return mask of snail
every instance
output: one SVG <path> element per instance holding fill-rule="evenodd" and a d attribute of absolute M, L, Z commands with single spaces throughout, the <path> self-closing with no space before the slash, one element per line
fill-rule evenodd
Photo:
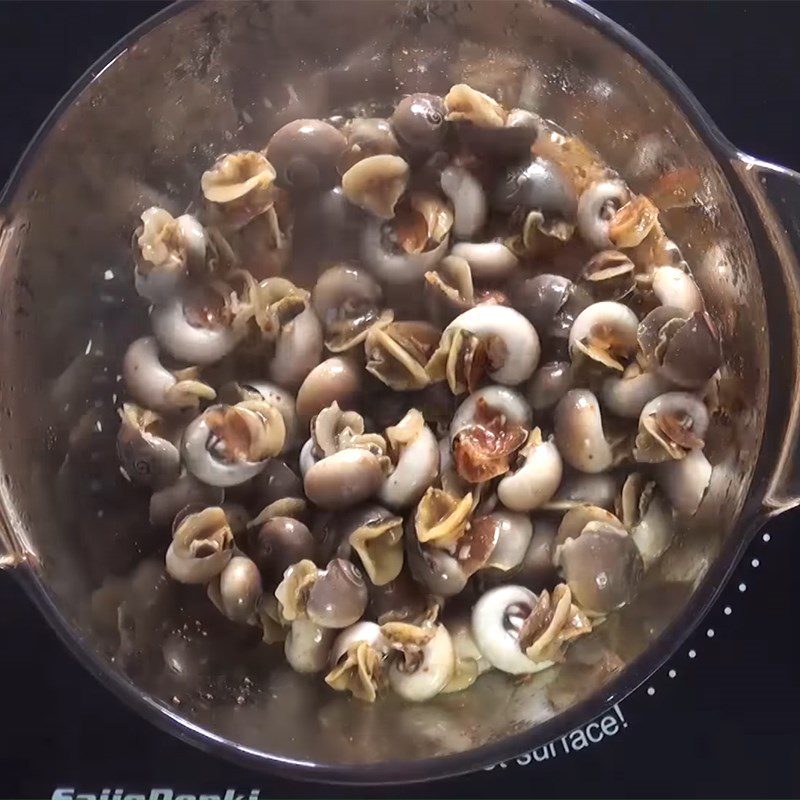
<path fill-rule="evenodd" d="M 517 511 L 530 511 L 543 505 L 553 497 L 560 484 L 563 470 L 561 457 L 554 441 L 542 439 L 541 431 L 537 428 L 531 434 L 527 442 L 518 452 L 525 460 L 517 471 L 509 473 L 502 477 L 497 488 L 498 497 L 507 509 Z"/>
<path fill-rule="evenodd" d="M 392 312 L 383 308 L 383 292 L 380 285 L 368 272 L 342 264 L 328 268 L 319 276 L 312 292 L 312 307 L 322 323 L 325 334 L 325 345 L 329 351 L 336 353 L 348 350 L 363 342 L 374 323 L 392 321 Z"/>
<path fill-rule="evenodd" d="M 695 396 L 684 392 L 668 392 L 654 398 L 643 407 L 639 419 L 639 430 L 633 452 L 634 458 L 641 462 L 656 463 L 670 459 L 680 459 L 685 457 L 688 451 L 700 449 L 705 445 L 703 440 L 709 425 L 709 415 L 705 404 Z"/>
<path fill-rule="evenodd" d="M 300 191 L 333 185 L 338 177 L 337 167 L 347 146 L 347 141 L 344 134 L 326 122 L 310 119 L 300 119 L 287 123 L 273 134 L 266 148 L 266 157 L 275 169 L 277 183 L 291 190 Z"/>
<path fill-rule="evenodd" d="M 243 336 L 233 326 L 225 296 L 207 287 L 195 286 L 182 295 L 176 295 L 164 304 L 155 306 L 151 309 L 150 318 L 154 335 L 160 347 L 175 358 L 188 364 L 205 365 L 215 363 L 233 351 Z"/>
<path fill-rule="evenodd" d="M 213 400 L 216 396 L 215 389 L 199 380 L 199 371 L 192 367 L 173 372 L 162 365 L 157 342 L 154 337 L 143 337 L 131 343 L 123 358 L 122 370 L 123 378 L 126 387 L 136 401 L 151 411 L 167 413 L 197 409 L 202 400 Z"/>
<path fill-rule="evenodd" d="M 276 129 L 261 152 L 236 145 L 208 160 L 194 204 L 183 215 L 154 205 L 133 220 L 131 285 L 147 305 L 148 329 L 129 342 L 116 371 L 101 328 L 93 352 L 73 359 L 51 390 L 53 404 L 73 416 L 61 477 L 86 466 L 91 493 L 100 465 L 93 446 L 116 411 L 93 397 L 102 387 L 118 410 L 117 455 L 123 476 L 149 493 L 149 526 L 170 533 L 162 561 L 147 559 L 129 578 L 107 577 L 91 603 L 100 625 L 120 642 L 117 655 L 126 668 L 151 640 L 160 666 L 185 687 L 212 676 L 210 646 L 163 611 L 165 592 L 178 592 L 175 611 L 192 613 L 237 640 L 281 644 L 287 666 L 361 702 L 381 702 L 387 692 L 412 703 L 467 690 L 487 671 L 522 676 L 563 669 L 565 675 L 589 666 L 598 643 L 619 631 L 618 619 L 669 568 L 677 531 L 699 511 L 714 482 L 714 424 L 725 417 L 726 320 L 716 317 L 679 246 L 669 238 L 654 201 L 634 191 L 581 140 L 523 107 L 533 102 L 529 67 L 502 55 L 496 64 L 463 51 L 466 83 L 450 84 L 445 57 L 458 40 L 442 25 L 439 54 L 419 73 L 417 49 L 393 47 L 379 59 L 403 94 L 392 110 L 363 101 L 357 90 L 369 60 L 360 50 L 347 66 L 314 70 L 275 117 Z M 338 111 L 321 119 L 328 93 Z M 99 384 L 88 370 L 104 370 Z"/>
<path fill-rule="evenodd" d="M 257 529 L 251 530 L 249 551 L 267 586 L 277 586 L 286 570 L 292 565 L 305 559 L 312 559 L 315 551 L 315 542 L 307 526 L 302 522 L 291 517 L 275 516 L 263 522 Z"/>
<path fill-rule="evenodd" d="M 323 508 L 330 509 L 341 509 L 354 506 L 377 494 L 383 482 L 384 476 L 379 460 L 375 455 L 367 450 L 353 447 L 341 450 L 316 462 L 305 472 L 304 483 L 305 493 L 311 501 Z"/>
<path fill-rule="evenodd" d="M 472 612 L 472 634 L 481 654 L 496 669 L 515 675 L 536 673 L 552 666 L 555 660 L 559 660 L 565 643 L 592 630 L 589 621 L 573 604 L 571 591 L 562 585 L 553 591 L 553 603 L 548 592 L 544 590 L 538 595 L 522 586 L 507 585 L 491 589 L 480 597 Z"/>
<path fill-rule="evenodd" d="M 332 559 L 324 570 L 319 570 L 310 560 L 302 560 L 286 569 L 283 579 L 275 590 L 284 618 L 290 621 L 306 619 L 321 627 L 337 629 L 346 628 L 359 620 L 366 609 L 368 598 L 366 585 L 360 572 L 353 564 L 343 559 Z"/>
<path fill-rule="evenodd" d="M 563 396 L 556 406 L 554 414 L 554 432 L 555 442 L 562 457 L 572 467 L 583 472 L 593 473 L 602 472 L 611 467 L 615 460 L 614 450 L 604 431 L 601 409 L 596 396 L 586 389 L 572 389 Z"/>
<path fill-rule="evenodd" d="M 310 674 L 323 671 L 328 663 L 329 653 L 335 637 L 335 630 L 319 626 L 307 619 L 297 619 L 292 622 L 285 641 L 284 651 L 287 662 L 297 672 L 304 674 Z"/>
<path fill-rule="evenodd" d="M 470 482 L 481 482 L 509 471 L 512 454 L 525 443 L 531 419 L 530 407 L 519 393 L 507 387 L 490 386 L 472 393 L 456 410 L 450 425 L 450 436 L 456 470 L 461 477 Z"/>
<path fill-rule="evenodd" d="M 221 156 L 201 177 L 201 188 L 204 197 L 211 207 L 211 219 L 226 228 L 241 228 L 254 218 L 262 214 L 272 207 L 275 197 L 272 187 L 276 177 L 276 170 L 263 154 L 253 151 L 242 150 Z"/>
<path fill-rule="evenodd" d="M 268 403 L 279 411 L 283 419 L 285 430 L 285 447 L 289 449 L 297 445 L 300 428 L 300 423 L 297 410 L 296 400 L 293 394 L 276 384 L 267 381 L 255 380 L 248 380 L 241 382 L 233 382 L 223 385 L 220 390 L 219 399 L 224 403 L 234 403 L 250 400 L 263 401 Z"/>
<path fill-rule="evenodd" d="M 141 224 L 134 233 L 133 243 L 135 266 L 135 287 L 139 295 L 151 303 L 164 303 L 182 291 L 191 274 L 201 273 L 206 264 L 207 236 L 205 229 L 195 217 L 185 214 L 175 218 L 166 210 L 156 207 L 150 207 L 141 214 Z"/>
<path fill-rule="evenodd" d="M 309 420 L 326 407 L 335 402 L 343 408 L 349 408 L 356 404 L 363 383 L 362 374 L 356 362 L 345 357 L 334 356 L 321 362 L 307 374 L 297 392 L 296 409 L 299 416 L 305 420 Z"/>
<path fill-rule="evenodd" d="M 598 363 L 615 370 L 622 371 L 627 360 L 635 354 L 637 346 L 638 319 L 633 311 L 625 305 L 612 301 L 602 301 L 592 304 L 580 313 L 573 323 L 569 336 L 570 351 L 573 357 L 579 353 Z"/>
<path fill-rule="evenodd" d="M 487 349 L 487 374 L 494 382 L 514 386 L 518 385 L 530 377 L 538 363 L 541 349 L 538 336 L 534 327 L 518 311 L 501 305 L 479 305 L 464 312 L 454 319 L 445 329 L 445 333 L 449 330 L 466 330 L 481 339 L 488 340 Z"/>
<path fill-rule="evenodd" d="M 638 329 L 638 343 L 647 364 L 662 381 L 665 386 L 672 384 L 688 389 L 697 389 L 705 385 L 721 366 L 722 358 L 718 331 L 709 315 L 701 310 L 687 314 L 677 306 L 663 305 L 650 312 L 640 323 Z"/>
<path fill-rule="evenodd" d="M 452 211 L 444 201 L 435 195 L 412 193 L 406 203 L 401 201 L 394 216 L 386 220 L 379 217 L 367 220 L 361 235 L 360 252 L 362 262 L 383 284 L 400 285 L 412 283 L 420 279 L 446 255 L 453 223 Z"/>
<path fill-rule="evenodd" d="M 393 468 L 384 481 L 378 493 L 379 500 L 391 509 L 404 509 L 416 503 L 439 474 L 439 453 L 438 442 L 419 411 L 412 408 L 397 425 L 386 429 L 387 443 L 395 455 Z"/>
<path fill-rule="evenodd" d="M 157 413 L 126 403 L 120 411 L 121 423 L 117 437 L 117 449 L 121 466 L 130 481 L 159 489 L 170 484 L 179 478 L 180 464 L 180 455 L 177 447 L 169 438 L 168 433 L 164 428 L 164 421 Z"/>
<path fill-rule="evenodd" d="M 531 377 L 526 388 L 526 397 L 534 411 L 541 412 L 549 410 L 572 388 L 573 379 L 570 362 L 560 361 L 550 361 L 540 365 Z"/>
<path fill-rule="evenodd" d="M 643 560 L 635 541 L 624 528 L 613 522 L 598 520 L 587 523 L 576 538 L 569 538 L 556 548 L 556 562 L 573 594 L 583 609 L 598 615 L 606 614 L 626 604 L 636 591 L 644 570 Z"/>
<path fill-rule="evenodd" d="M 232 557 L 219 574 L 208 586 L 208 593 L 212 601 L 227 618 L 235 622 L 246 623 L 254 617 L 257 603 L 262 594 L 262 585 L 259 569 L 251 559 L 240 555 Z"/>
<path fill-rule="evenodd" d="M 662 305 L 676 308 L 687 316 L 704 311 L 704 305 L 701 293 L 692 277 L 678 267 L 667 265 L 658 267 L 653 271 L 652 282 L 652 290 Z"/>
<path fill-rule="evenodd" d="M 265 401 L 243 401 L 233 406 L 219 405 L 210 407 L 187 426 L 181 444 L 181 455 L 188 470 L 200 480 L 210 485 L 223 487 L 237 485 L 253 477 L 265 467 L 267 459 L 280 453 L 285 443 L 286 429 L 282 416 L 276 407 Z"/>
<path fill-rule="evenodd" d="M 197 513 L 190 513 L 181 520 L 175 529 L 172 540 L 166 555 L 166 570 L 171 577 L 183 583 L 206 583 L 221 573 L 230 561 L 233 554 L 233 536 L 224 511 L 218 507 L 210 507 Z"/>
<path fill-rule="evenodd" d="M 609 236 L 611 221 L 619 209 L 628 201 L 630 194 L 622 181 L 616 180 L 603 180 L 591 184 L 581 195 L 577 207 L 577 228 L 582 237 L 591 245 L 600 250 L 609 249 L 612 245 Z"/>
<path fill-rule="evenodd" d="M 383 682 L 383 664 L 389 651 L 389 644 L 379 625 L 373 622 L 362 621 L 342 631 L 333 642 L 329 658 L 331 670 L 325 678 L 326 684 L 339 691 L 349 691 L 354 697 L 369 702 L 374 702 Z"/>
<path fill-rule="evenodd" d="M 277 340 L 273 357 L 269 369 L 270 377 L 277 383 L 291 390 L 296 391 L 308 375 L 322 361 L 323 341 L 322 327 L 312 308 L 305 308 L 302 312 L 282 327 Z"/>
<path fill-rule="evenodd" d="M 519 209 L 539 212 L 547 219 L 553 218 L 570 222 L 575 218 L 578 206 L 574 190 L 564 172 L 553 161 L 536 155 L 532 160 L 508 168 L 501 177 L 496 186 L 492 198 L 494 207 L 499 210 L 509 212 Z"/>
<path fill-rule="evenodd" d="M 446 128 L 445 121 L 446 108 L 442 98 L 431 94 L 418 93 L 407 96 L 399 102 L 391 117 L 391 125 L 398 139 L 406 146 L 414 151 L 432 151 L 442 143 Z"/>
<path fill-rule="evenodd" d="M 455 668 L 455 655 L 451 638 L 445 626 L 441 624 L 425 628 L 399 622 L 389 622 L 382 626 L 381 630 L 391 649 L 399 654 L 399 658 L 395 659 L 389 668 L 388 681 L 393 690 L 404 699 L 416 702 L 421 702 L 432 698 L 443 690 L 451 678 Z"/>

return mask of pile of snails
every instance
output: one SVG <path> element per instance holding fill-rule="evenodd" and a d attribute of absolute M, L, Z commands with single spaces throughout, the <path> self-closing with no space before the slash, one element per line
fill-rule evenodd
<path fill-rule="evenodd" d="M 586 635 L 633 598 L 642 579 L 668 548 L 682 517 L 695 514 L 709 484 L 712 468 L 703 451 L 722 359 L 718 332 L 678 247 L 664 233 L 655 204 L 630 188 L 582 142 L 529 110 L 505 109 L 490 97 L 459 83 L 445 97 L 423 94 L 405 96 L 386 118 L 296 120 L 275 131 L 263 152 L 238 151 L 221 156 L 201 177 L 201 198 L 183 215 L 149 207 L 133 237 L 135 289 L 150 305 L 151 334 L 130 343 L 121 369 L 129 400 L 121 409 L 118 454 L 126 478 L 150 489 L 150 524 L 173 531 L 164 556 L 167 574 L 179 582 L 204 586 L 210 600 L 231 623 L 258 626 L 269 644 L 283 643 L 286 660 L 299 673 L 323 673 L 329 686 L 370 702 L 387 687 L 409 701 L 467 688 L 487 669 L 525 676 L 561 662 L 572 640 Z"/>

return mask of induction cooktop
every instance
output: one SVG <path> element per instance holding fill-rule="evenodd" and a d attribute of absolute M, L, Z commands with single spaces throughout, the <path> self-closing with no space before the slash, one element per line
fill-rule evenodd
<path fill-rule="evenodd" d="M 714 607 L 687 643 L 642 687 L 603 716 L 539 749 L 472 775 L 423 785 L 368 789 L 303 784 L 244 769 L 198 751 L 144 722 L 92 679 L 65 649 L 11 577 L 0 573 L 0 798 L 71 797 L 83 792 L 112 800 L 161 788 L 178 794 L 277 797 L 361 796 L 462 797 L 545 797 L 790 796 L 800 794 L 800 675 L 797 619 L 800 615 L 797 572 L 800 561 L 800 513 L 788 513 L 758 534 Z M 691 3 L 665 2 L 596 2 L 598 8 L 628 28 L 666 60 L 688 84 L 724 132 L 745 152 L 800 169 L 796 100 L 800 95 L 800 60 L 796 48 L 797 4 L 764 2 Z M 5 180 L 27 141 L 63 92 L 114 41 L 165 4 L 150 2 L 65 2 L 43 3 L 8 2 L 0 4 L 0 28 L 5 34 L 0 59 L 0 180 Z"/>

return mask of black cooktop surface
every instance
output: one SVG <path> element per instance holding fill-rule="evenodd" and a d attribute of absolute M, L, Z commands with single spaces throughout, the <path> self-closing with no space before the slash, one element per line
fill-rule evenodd
<path fill-rule="evenodd" d="M 295 783 L 240 768 L 195 750 L 144 722 L 93 680 L 67 652 L 13 580 L 0 573 L 0 797 L 50 797 L 58 785 L 96 794 L 106 786 L 144 793 L 154 786 L 195 794 L 259 788 L 262 797 L 353 796 L 539 797 L 796 796 L 800 791 L 800 669 L 798 665 L 800 514 L 786 514 L 759 533 L 716 605 L 686 645 L 652 679 L 608 715 L 544 749 L 478 774 L 425 785 L 363 790 Z M 746 152 L 800 170 L 800 131 L 796 106 L 800 95 L 800 62 L 796 42 L 798 4 L 763 2 L 597 2 L 596 6 L 640 37 L 678 72 L 730 139 Z M 5 3 L 0 4 L 0 102 L 0 181 L 4 180 L 45 115 L 82 71 L 123 34 L 164 5 L 151 2 L 84 3 Z"/>

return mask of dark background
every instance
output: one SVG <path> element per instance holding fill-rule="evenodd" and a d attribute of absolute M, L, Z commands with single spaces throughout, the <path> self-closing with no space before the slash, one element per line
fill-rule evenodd
<path fill-rule="evenodd" d="M 759 535 L 717 605 L 689 643 L 646 685 L 621 705 L 629 727 L 600 744 L 544 764 L 509 765 L 472 776 L 427 785 L 367 791 L 293 783 L 238 768 L 193 749 L 143 722 L 92 680 L 68 654 L 11 578 L 0 574 L 0 797 L 49 797 L 55 786 L 75 786 L 89 793 L 110 785 L 137 792 L 159 785 L 194 793 L 261 787 L 262 796 L 388 795 L 490 797 L 572 796 L 625 797 L 709 796 L 714 797 L 793 796 L 800 794 L 800 669 L 798 665 L 800 540 L 797 515 L 787 515 L 768 527 L 769 542 Z M 800 59 L 797 42 L 800 5 L 790 2 L 597 2 L 595 6 L 628 28 L 665 59 L 685 81 L 728 137 L 744 151 L 800 170 Z M 153 2 L 0 2 L 0 183 L 5 180 L 21 152 L 53 105 L 82 72 L 123 34 L 165 4 Z"/>

